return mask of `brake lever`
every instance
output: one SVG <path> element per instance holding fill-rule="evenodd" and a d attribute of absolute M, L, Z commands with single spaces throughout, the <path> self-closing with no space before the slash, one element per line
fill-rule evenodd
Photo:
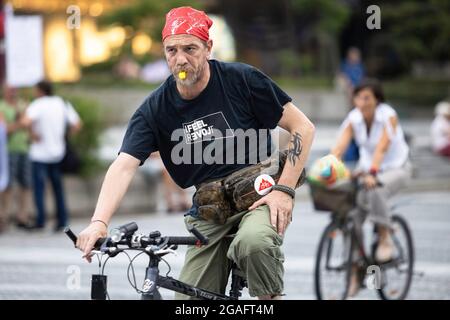
<path fill-rule="evenodd" d="M 176 255 L 174 256 L 178 256 L 177 252 L 174 250 L 170 248 L 165 248 L 167 249 L 160 249 L 154 252 L 155 255 L 163 255 L 168 254 L 170 253 Z"/>
<path fill-rule="evenodd" d="M 89 256 L 91 256 L 91 257 L 96 254 L 103 255 L 109 255 L 114 254 L 113 256 L 118 254 L 120 251 L 118 248 L 114 247 L 107 247 L 100 250 L 92 250 Z"/>
<path fill-rule="evenodd" d="M 101 245 L 99 249 L 99 251 L 107 253 L 109 250 L 111 248 L 107 245 L 111 242 L 112 244 L 111 237 L 107 237 L 103 243 Z"/>

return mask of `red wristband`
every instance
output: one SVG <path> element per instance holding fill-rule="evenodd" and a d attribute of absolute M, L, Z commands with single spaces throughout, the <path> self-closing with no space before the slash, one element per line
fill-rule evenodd
<path fill-rule="evenodd" d="M 376 177 L 378 172 L 378 169 L 377 169 L 373 167 L 369 170 L 369 172 L 372 176 Z"/>

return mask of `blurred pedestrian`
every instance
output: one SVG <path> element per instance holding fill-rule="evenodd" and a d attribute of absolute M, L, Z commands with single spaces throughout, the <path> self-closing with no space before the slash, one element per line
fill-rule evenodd
<path fill-rule="evenodd" d="M 5 191 L 1 194 L 0 199 L 3 213 L 7 218 L 14 198 L 14 182 L 18 184 L 16 207 L 17 211 L 14 216 L 14 220 L 17 227 L 22 228 L 27 228 L 29 223 L 29 218 L 31 198 L 31 166 L 28 155 L 29 141 L 29 137 L 28 130 L 21 125 L 19 121 L 20 117 L 24 110 L 23 104 L 18 99 L 16 90 L 4 84 L 3 89 L 3 100 L 0 101 L 0 110 L 4 115 L 6 121 L 8 138 L 7 147 L 8 153 L 9 183 Z"/>
<path fill-rule="evenodd" d="M 138 79 L 139 77 L 140 71 L 140 67 L 138 63 L 130 56 L 126 55 L 121 57 L 118 63 L 115 67 L 115 72 L 120 78 L 127 79 Z"/>
<path fill-rule="evenodd" d="M 178 186 L 173 180 L 169 173 L 165 167 L 161 159 L 159 152 L 153 152 L 149 157 L 148 164 L 147 166 L 152 168 L 151 172 L 152 171 L 158 173 L 158 178 L 161 177 L 163 185 L 163 193 L 165 201 L 166 209 L 166 213 L 184 212 L 190 209 L 192 205 L 188 198 L 186 191 Z"/>
<path fill-rule="evenodd" d="M 342 62 L 340 71 L 346 85 L 346 91 L 350 101 L 352 100 L 353 91 L 356 86 L 358 86 L 365 77 L 365 69 L 361 57 L 361 53 L 359 49 L 355 47 L 350 47 L 347 52 L 346 59 Z"/>
<path fill-rule="evenodd" d="M 44 228 L 46 220 L 45 199 L 45 181 L 49 178 L 53 189 L 55 202 L 57 222 L 55 226 L 55 231 L 60 230 L 66 226 L 68 221 L 68 216 L 65 201 L 63 184 L 60 167 L 60 163 L 65 154 L 65 137 L 66 127 L 70 126 L 70 131 L 75 132 L 79 130 L 81 126 L 81 122 L 77 113 L 70 104 L 60 97 L 53 94 L 53 88 L 51 83 L 45 81 L 41 81 L 36 85 L 35 90 L 36 99 L 30 105 L 21 121 L 27 126 L 31 128 L 33 137 L 30 149 L 30 158 L 32 162 L 32 174 L 34 199 L 37 212 L 37 218 L 34 228 L 40 229 Z"/>
<path fill-rule="evenodd" d="M 0 193 L 7 187 L 8 183 L 8 178 L 9 174 L 8 169 L 7 146 L 7 133 L 6 122 L 4 118 L 3 114 L 0 110 Z M 0 205 L 0 233 L 5 228 L 6 224 L 3 206 Z"/>
<path fill-rule="evenodd" d="M 351 104 L 351 108 L 355 107 L 354 106 L 353 101 L 353 92 L 355 87 L 358 86 L 365 77 L 365 69 L 361 57 L 361 53 L 359 49 L 355 47 L 350 47 L 347 52 L 346 59 L 342 62 L 341 67 L 341 77 L 344 81 L 346 93 L 349 100 Z M 356 162 L 359 158 L 358 146 L 353 138 L 347 149 L 343 155 L 342 160 L 348 164 Z"/>
<path fill-rule="evenodd" d="M 450 158 L 450 103 L 446 101 L 442 101 L 437 104 L 435 110 L 435 117 L 432 123 L 431 128 L 431 142 L 433 151 L 438 154 L 446 157 Z"/>
<path fill-rule="evenodd" d="M 162 173 L 164 188 L 164 195 L 166 203 L 166 210 L 168 213 L 181 212 L 186 213 L 184 212 L 190 209 L 191 205 L 190 201 L 189 201 L 185 190 L 181 188 L 174 182 L 166 168 L 163 168 Z"/>

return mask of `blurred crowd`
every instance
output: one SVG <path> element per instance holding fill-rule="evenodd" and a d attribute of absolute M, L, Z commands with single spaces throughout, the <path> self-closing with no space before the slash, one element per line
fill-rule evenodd
<path fill-rule="evenodd" d="M 68 173 L 75 173 L 73 167 L 77 166 L 79 159 L 72 159 L 77 155 L 72 152 L 68 143 L 69 137 L 78 133 L 82 127 L 82 122 L 79 115 L 70 102 L 55 94 L 52 83 L 41 81 L 34 87 L 33 98 L 30 102 L 20 98 L 17 89 L 4 85 L 0 102 L 0 232 L 5 231 L 9 225 L 14 225 L 18 228 L 28 230 L 35 230 L 44 229 L 47 223 L 48 211 L 46 207 L 46 188 L 48 181 L 52 189 L 56 219 L 53 228 L 56 232 L 61 230 L 68 225 L 69 215 L 63 181 L 63 174 Z M 163 186 L 163 193 L 168 213 L 180 212 L 188 210 L 191 204 L 185 191 L 175 184 L 164 167 L 158 155 L 154 154 L 151 158 L 152 162 L 157 164 Z"/>
<path fill-rule="evenodd" d="M 34 87 L 34 99 L 28 103 L 18 97 L 18 91 L 14 88 L 3 85 L 3 98 L 0 103 L 0 232 L 5 230 L 9 224 L 14 224 L 19 228 L 30 230 L 35 229 L 41 229 L 45 227 L 47 214 L 45 196 L 46 185 L 48 180 L 52 187 L 56 211 L 56 223 L 53 227 L 55 231 L 63 229 L 68 224 L 68 218 L 62 178 L 61 164 L 66 156 L 66 143 L 68 135 L 77 133 L 81 128 L 82 124 L 78 114 L 69 102 L 54 94 L 52 84 L 42 80 Z"/>

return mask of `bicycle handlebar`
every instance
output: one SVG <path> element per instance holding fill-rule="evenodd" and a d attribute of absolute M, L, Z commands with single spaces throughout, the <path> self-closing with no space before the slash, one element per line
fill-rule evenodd
<path fill-rule="evenodd" d="M 64 233 L 71 239 L 74 244 L 75 245 L 76 245 L 77 239 L 77 237 L 68 226 L 64 229 Z M 99 238 L 96 242 L 94 246 L 94 248 L 100 248 L 102 244 L 106 241 L 107 238 Z"/>
<path fill-rule="evenodd" d="M 171 245 L 194 245 L 207 244 L 207 242 L 205 243 L 203 242 L 199 239 L 195 237 L 191 237 L 187 236 L 184 237 L 182 236 L 178 237 L 168 237 L 168 244 Z"/>
<path fill-rule="evenodd" d="M 126 230 L 127 236 L 119 241 L 115 242 L 110 239 L 112 238 L 99 238 L 94 245 L 94 249 L 99 250 L 104 243 L 107 246 L 114 246 L 118 244 L 127 245 L 131 248 L 142 249 L 152 245 L 159 245 L 163 244 L 170 245 L 208 245 L 209 239 L 200 233 L 194 226 L 190 226 L 188 230 L 196 237 L 182 236 L 165 236 L 167 237 L 137 235 L 133 232 L 137 230 L 137 225 L 133 222 L 116 228 L 122 230 Z M 64 232 L 72 241 L 75 245 L 77 241 L 77 237 L 68 226 L 64 230 Z M 133 236 L 137 236 L 138 244 L 132 243 Z"/>
<path fill-rule="evenodd" d="M 204 237 L 194 226 L 190 225 L 188 228 L 188 231 L 192 233 L 202 244 L 208 244 L 208 238 Z"/>

